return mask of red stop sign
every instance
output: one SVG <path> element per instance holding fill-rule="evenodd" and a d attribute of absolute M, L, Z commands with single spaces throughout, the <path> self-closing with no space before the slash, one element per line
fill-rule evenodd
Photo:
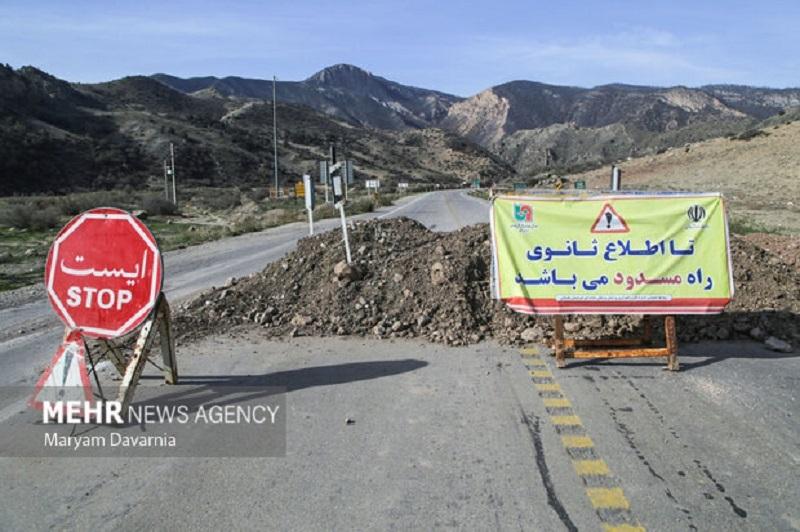
<path fill-rule="evenodd" d="M 97 338 L 113 338 L 127 334 L 143 322 L 155 304 L 162 287 L 162 258 L 155 239 L 143 223 L 126 211 L 110 208 L 98 208 L 83 213 L 75 217 L 60 231 L 50 249 L 45 268 L 45 284 L 52 307 L 67 326 Z"/>

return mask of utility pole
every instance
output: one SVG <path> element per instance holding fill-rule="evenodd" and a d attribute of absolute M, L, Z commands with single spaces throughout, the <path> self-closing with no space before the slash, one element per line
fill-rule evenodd
<path fill-rule="evenodd" d="M 278 164 L 277 141 L 278 143 L 277 134 L 277 127 L 276 104 L 276 76 L 273 76 L 273 135 L 274 157 L 274 168 L 275 190 L 275 198 L 278 199 Z"/>
<path fill-rule="evenodd" d="M 169 174 L 167 166 L 167 162 L 164 158 L 163 163 L 164 182 L 165 200 L 169 202 L 169 185 L 168 178 Z"/>
<path fill-rule="evenodd" d="M 173 143 L 170 143 L 171 170 L 172 178 L 172 182 L 173 202 L 176 207 L 177 205 L 176 183 L 175 168 L 174 147 Z"/>

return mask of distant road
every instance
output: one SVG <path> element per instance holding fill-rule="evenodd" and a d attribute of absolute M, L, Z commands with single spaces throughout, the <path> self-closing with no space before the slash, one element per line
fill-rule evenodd
<path fill-rule="evenodd" d="M 165 253 L 164 258 L 166 272 L 164 288 L 169 300 L 174 303 L 212 286 L 221 286 L 229 277 L 242 277 L 263 269 L 267 264 L 280 258 L 295 248 L 297 241 L 308 234 L 307 223 L 292 223 L 262 231 L 219 240 Z M 54 353 L 64 329 L 50 308 L 47 298 L 43 295 L 32 301 L 0 309 L 0 385 L 34 381 L 40 369 Z M 403 198 L 396 205 L 353 217 L 357 219 L 386 218 L 404 216 L 416 219 L 433 230 L 450 231 L 471 224 L 488 222 L 488 203 L 470 196 L 463 190 L 447 190 Z M 339 219 L 327 219 L 315 223 L 315 232 L 328 231 L 339 226 Z"/>

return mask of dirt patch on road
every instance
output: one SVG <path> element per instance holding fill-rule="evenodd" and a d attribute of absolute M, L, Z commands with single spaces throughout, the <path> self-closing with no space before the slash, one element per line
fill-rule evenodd
<path fill-rule="evenodd" d="M 328 335 L 361 335 L 382 338 L 419 337 L 451 345 L 466 345 L 491 336 L 503 343 L 539 342 L 551 336 L 551 319 L 517 314 L 491 298 L 489 283 L 491 256 L 488 225 L 477 225 L 449 233 L 434 233 L 415 221 L 404 218 L 353 223 L 350 230 L 353 268 L 343 263 L 344 251 L 339 230 L 300 240 L 297 249 L 282 260 L 268 265 L 263 271 L 202 294 L 177 309 L 176 328 L 180 337 L 189 338 L 227 331 L 236 326 L 258 326 L 267 336 Z M 732 246 L 736 288 L 735 300 L 723 315 L 707 317 L 680 317 L 678 330 L 682 340 L 721 339 L 751 336 L 763 339 L 771 335 L 796 343 L 800 336 L 797 319 L 800 314 L 800 276 L 793 266 L 745 239 L 733 237 Z M 575 336 L 622 335 L 635 331 L 642 319 L 637 316 L 587 316 L 571 318 L 567 324 L 568 333 Z"/>

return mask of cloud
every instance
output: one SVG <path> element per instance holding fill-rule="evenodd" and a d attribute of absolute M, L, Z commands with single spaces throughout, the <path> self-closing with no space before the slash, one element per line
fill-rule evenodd
<path fill-rule="evenodd" d="M 501 76 L 505 72 L 512 73 L 513 79 L 519 79 L 521 75 L 544 81 L 575 84 L 594 84 L 616 82 L 669 85 L 681 84 L 696 85 L 722 80 L 738 80 L 744 77 L 742 72 L 718 64 L 695 60 L 693 51 L 708 41 L 708 37 L 681 38 L 669 32 L 650 28 L 634 28 L 622 32 L 591 36 L 572 40 L 547 40 L 485 37 L 477 39 L 463 52 Z"/>

